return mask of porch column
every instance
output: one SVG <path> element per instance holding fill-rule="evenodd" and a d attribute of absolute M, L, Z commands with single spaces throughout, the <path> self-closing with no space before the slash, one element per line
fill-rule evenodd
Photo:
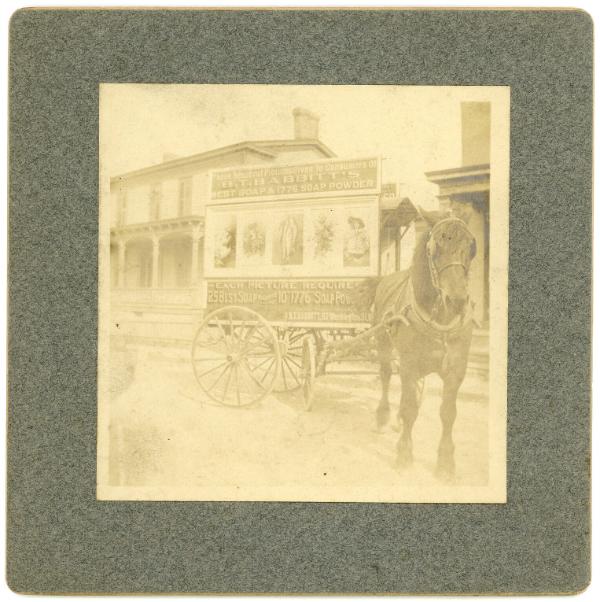
<path fill-rule="evenodd" d="M 117 272 L 117 284 L 118 288 L 124 288 L 125 266 L 126 240 L 118 240 L 118 249 Z"/>
<path fill-rule="evenodd" d="M 191 286 L 195 286 L 198 282 L 198 256 L 200 237 L 200 230 L 196 228 L 192 232 L 192 240 L 191 251 L 192 255 L 191 260 L 191 273 L 190 282 Z"/>
<path fill-rule="evenodd" d="M 159 284 L 159 262 L 160 240 L 159 236 L 153 236 L 152 241 L 152 280 L 151 284 L 152 288 L 158 288 Z"/>

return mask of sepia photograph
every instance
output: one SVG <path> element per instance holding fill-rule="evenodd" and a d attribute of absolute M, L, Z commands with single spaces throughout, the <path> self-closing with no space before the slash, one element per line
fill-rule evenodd
<path fill-rule="evenodd" d="M 510 88 L 490 86 L 107 84 L 100 84 L 100 190 L 97 498 L 103 500 L 152 500 L 463 503 L 506 503 L 506 395 L 508 290 Z"/>

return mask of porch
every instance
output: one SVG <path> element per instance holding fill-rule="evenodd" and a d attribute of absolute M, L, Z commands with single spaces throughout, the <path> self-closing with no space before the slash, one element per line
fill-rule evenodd
<path fill-rule="evenodd" d="M 172 342 L 176 344 L 189 341 L 202 315 L 206 297 L 203 276 L 203 251 L 204 221 L 202 217 L 192 216 L 113 228 L 111 234 L 110 262 L 111 266 L 111 314 L 112 334 L 124 337 L 129 341 Z"/>

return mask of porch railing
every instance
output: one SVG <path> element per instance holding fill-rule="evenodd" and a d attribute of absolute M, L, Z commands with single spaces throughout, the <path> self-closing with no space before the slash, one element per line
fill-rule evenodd
<path fill-rule="evenodd" d="M 179 288 L 133 288 L 113 289 L 111 293 L 111 304 L 116 305 L 161 306 L 195 307 L 200 305 L 202 297 L 202 286 L 197 287 Z"/>

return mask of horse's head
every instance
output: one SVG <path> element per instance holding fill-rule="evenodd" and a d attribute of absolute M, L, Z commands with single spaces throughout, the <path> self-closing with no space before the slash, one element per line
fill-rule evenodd
<path fill-rule="evenodd" d="M 421 210 L 421 215 L 429 225 L 430 229 L 427 235 L 426 250 L 432 284 L 438 290 L 443 304 L 457 312 L 462 312 L 469 298 L 468 285 L 468 276 L 471 262 L 476 253 L 476 240 L 464 221 L 460 218 L 438 212 L 428 212 Z"/>

